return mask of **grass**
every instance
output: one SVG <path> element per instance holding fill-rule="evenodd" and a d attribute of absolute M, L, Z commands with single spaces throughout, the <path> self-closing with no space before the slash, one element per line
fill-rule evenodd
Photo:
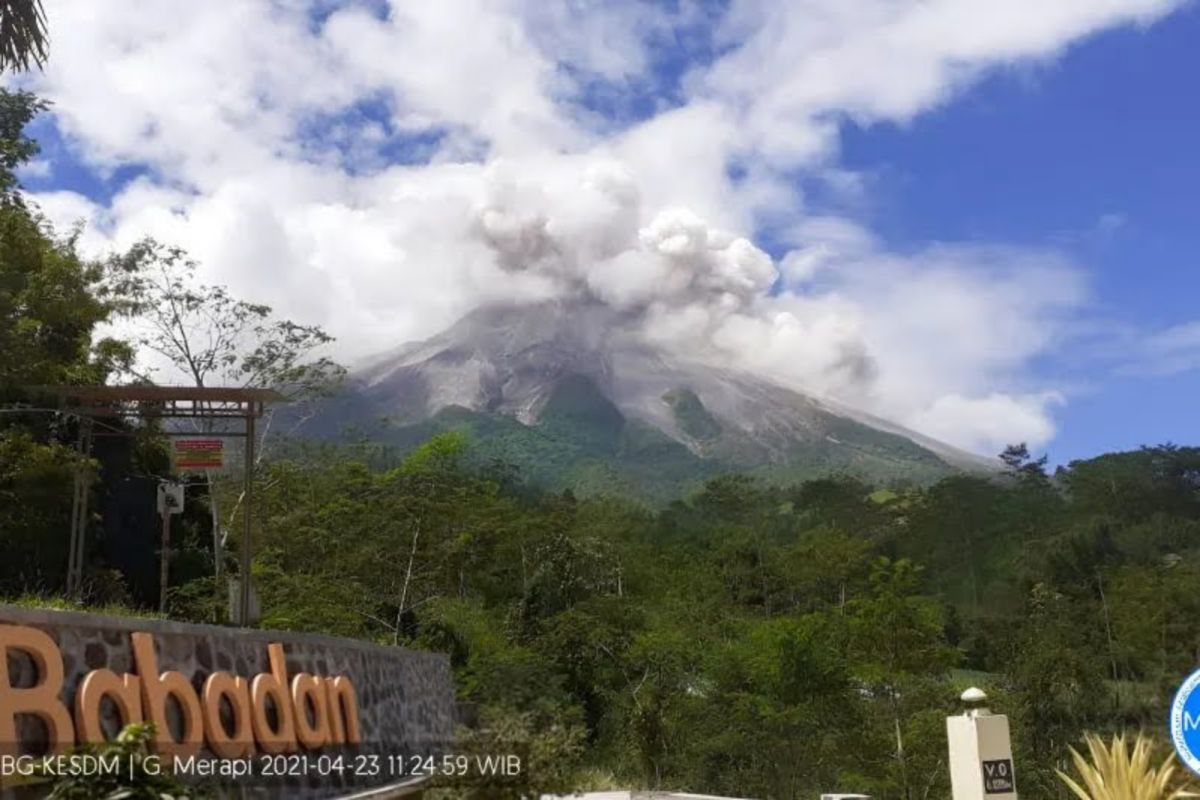
<path fill-rule="evenodd" d="M 31 593 L 27 593 L 13 597 L 0 596 L 0 604 L 26 608 L 65 611 L 74 611 L 117 616 L 154 619 L 166 619 L 167 615 L 113 603 L 98 605 L 91 605 L 58 595 L 42 595 Z"/>

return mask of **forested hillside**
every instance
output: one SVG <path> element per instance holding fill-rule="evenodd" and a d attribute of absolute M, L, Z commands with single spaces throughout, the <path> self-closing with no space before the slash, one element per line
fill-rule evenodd
<path fill-rule="evenodd" d="M 451 655 L 461 701 L 473 707 L 477 725 L 462 746 L 496 750 L 495 737 L 515 739 L 531 760 L 534 790 L 641 785 L 747 797 L 809 797 L 821 790 L 860 791 L 882 798 L 937 798 L 948 794 L 944 721 L 966 685 L 980 685 L 1012 720 L 1021 793 L 1031 797 L 1064 796 L 1054 773 L 1083 732 L 1142 728 L 1159 734 L 1172 690 L 1200 657 L 1200 449 L 1164 446 L 1077 462 L 1051 475 L 1020 446 L 1006 452 L 1007 472 L 993 479 L 954 475 L 931 485 L 870 486 L 848 475 L 778 486 L 740 475 L 713 476 L 696 492 L 653 510 L 618 493 L 582 497 L 543 490 L 508 463 L 474 458 L 470 439 L 452 431 L 396 455 L 368 444 L 274 444 L 255 466 L 254 577 L 263 602 L 263 627 L 317 631 L 445 652 Z M 38 108 L 30 95 L 1 93 L 4 141 L 0 200 L 0 596 L 24 602 L 52 602 L 63 589 L 72 473 L 81 466 L 96 476 L 83 603 L 143 610 L 153 596 L 155 524 L 101 512 L 122 509 L 121 493 L 169 474 L 165 435 L 156 424 L 133 430 L 111 420 L 111 432 L 127 432 L 82 464 L 72 450 L 78 420 L 43 410 L 29 386 L 103 382 L 130 369 L 139 341 L 102 340 L 97 325 L 144 312 L 112 289 L 114 277 L 137 275 L 138 258 L 92 264 L 21 199 L 12 170 L 36 151 L 20 130 Z M 213 526 L 234 518 L 242 500 L 234 480 L 191 486 L 172 561 L 169 614 L 184 620 L 226 622 L 225 588 L 214 583 Z M 325 342 L 318 329 L 267 325 L 269 308 L 245 305 L 252 332 L 284 331 L 276 343 Z M 264 373 L 295 388 L 310 373 L 301 347 Z M 260 348 L 216 363 L 244 377 L 280 351 Z M 220 563 L 236 572 L 237 532 L 228 531 Z M 213 293 L 181 294 L 211 311 Z M 160 259 L 162 251 L 144 247 L 135 255 Z"/>
<path fill-rule="evenodd" d="M 613 497 L 589 499 L 531 491 L 509 472 L 465 471 L 460 465 L 467 442 L 441 436 L 386 472 L 328 451 L 266 467 L 263 545 L 255 564 L 271 626 L 328 631 L 451 652 L 463 700 L 479 704 L 483 714 L 510 716 L 554 754 L 546 763 L 592 767 L 624 785 L 660 786 L 740 796 L 794 797 L 833 787 L 887 797 L 936 797 L 948 794 L 943 719 L 966 684 L 980 684 L 1013 720 L 1023 792 L 1052 797 L 1062 792 L 1051 772 L 1084 731 L 1162 726 L 1172 691 L 1197 662 L 1200 626 L 1200 450 L 1162 447 L 1079 462 L 1051 478 L 1018 451 L 1004 483 L 964 477 L 898 493 L 877 490 L 846 477 L 775 488 L 735 475 L 712 480 L 700 493 L 653 513 Z M 177 614 L 203 616 L 181 596 Z"/>

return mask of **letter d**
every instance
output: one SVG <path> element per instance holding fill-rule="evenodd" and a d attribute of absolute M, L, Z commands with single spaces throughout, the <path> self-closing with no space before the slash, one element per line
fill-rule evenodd
<path fill-rule="evenodd" d="M 64 677 L 61 652 L 53 640 L 42 631 L 22 626 L 0 625 L 0 754 L 17 755 L 19 748 L 16 726 L 16 715 L 23 714 L 34 716 L 42 720 L 47 729 L 51 753 L 65 754 L 74 742 L 74 730 L 69 713 L 59 699 Z M 34 687 L 13 689 L 8 671 L 8 654 L 10 650 L 26 653 L 32 660 L 41 679 Z"/>
<path fill-rule="evenodd" d="M 282 644 L 272 642 L 268 647 L 270 672 L 256 675 L 251 682 L 252 720 L 254 733 L 260 747 L 265 753 L 276 754 L 295 751 L 297 747 L 293 707 Z M 276 724 L 272 729 L 267 712 L 267 702 L 269 698 L 275 710 Z"/>

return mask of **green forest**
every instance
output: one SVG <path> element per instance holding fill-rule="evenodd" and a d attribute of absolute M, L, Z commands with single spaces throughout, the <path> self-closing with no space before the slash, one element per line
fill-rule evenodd
<path fill-rule="evenodd" d="M 359 442 L 316 444 L 290 438 L 281 419 L 253 466 L 256 497 L 251 570 L 262 602 L 262 627 L 321 632 L 449 653 L 463 706 L 475 720 L 462 746 L 488 748 L 489 737 L 521 742 L 531 762 L 526 792 L 645 786 L 746 797 L 794 798 L 831 790 L 913 800 L 949 796 L 944 717 L 960 710 L 959 692 L 977 684 L 1012 722 L 1018 782 L 1027 796 L 1066 797 L 1056 776 L 1085 732 L 1147 731 L 1161 739 L 1172 691 L 1200 658 L 1200 451 L 1167 445 L 1099 456 L 1051 472 L 1022 445 L 1003 453 L 1004 473 L 875 486 L 843 473 L 786 486 L 743 475 L 715 476 L 687 496 L 656 506 L 618 496 L 546 491 L 506 462 L 480 458 L 463 431 L 443 432 L 406 451 Z M 149 241 L 98 263 L 79 255 L 77 231 L 57 231 L 21 193 L 16 171 L 38 151 L 23 129 L 44 105 L 28 93 L 0 91 L 0 598 L 21 603 L 63 603 L 72 479 L 78 469 L 93 476 L 84 595 L 69 602 L 154 614 L 156 557 L 147 545 L 143 565 L 130 562 L 100 511 L 120 508 L 121 487 L 170 474 L 163 425 L 105 421 L 114 436 L 85 460 L 74 449 L 79 420 L 46 410 L 36 387 L 136 379 L 137 355 L 152 352 L 182 368 L 199 385 L 271 385 L 305 408 L 335 390 L 342 370 L 319 355 L 328 335 L 196 282 L 186 254 Z M 236 574 L 241 490 L 232 476 L 190 486 L 171 564 L 170 617 L 225 624 L 227 600 L 214 572 Z M 191 320 L 211 325 L 202 345 L 180 336 Z M 153 514 L 144 541 L 158 541 Z"/>

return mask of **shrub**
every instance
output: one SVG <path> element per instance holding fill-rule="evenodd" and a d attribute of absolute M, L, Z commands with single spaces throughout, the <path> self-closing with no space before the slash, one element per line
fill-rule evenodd
<path fill-rule="evenodd" d="M 118 774 L 56 776 L 47 780 L 51 790 L 47 796 L 48 800 L 199 800 L 202 796 L 197 790 L 183 786 L 167 773 L 158 774 L 158 770 L 146 766 L 155 729 L 152 723 L 130 725 L 124 728 L 114 741 L 99 745 L 86 745 L 78 749 L 77 753 L 95 755 L 106 759 L 116 757 L 123 766 Z"/>
<path fill-rule="evenodd" d="M 1080 782 L 1076 781 L 1060 770 L 1055 771 L 1073 793 L 1082 800 L 1172 800 L 1176 798 L 1200 796 L 1190 791 L 1174 778 L 1176 767 L 1173 756 L 1169 755 L 1157 767 L 1152 763 L 1154 742 L 1139 732 L 1130 751 L 1124 735 L 1115 735 L 1109 745 L 1095 734 L 1085 734 L 1085 741 L 1091 758 L 1090 762 L 1072 747 L 1071 754 Z"/>

